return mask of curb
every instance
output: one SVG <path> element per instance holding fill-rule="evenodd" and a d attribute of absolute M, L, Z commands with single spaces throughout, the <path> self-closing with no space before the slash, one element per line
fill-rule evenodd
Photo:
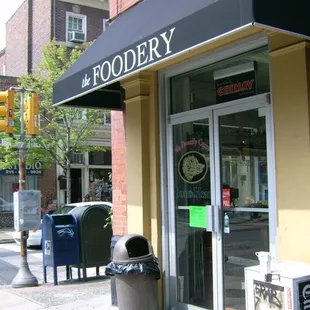
<path fill-rule="evenodd" d="M 12 239 L 2 239 L 1 241 L 0 239 L 0 244 L 14 243 L 15 241 Z"/>

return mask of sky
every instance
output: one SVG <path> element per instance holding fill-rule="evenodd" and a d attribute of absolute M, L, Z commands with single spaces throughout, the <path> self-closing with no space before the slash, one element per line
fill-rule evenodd
<path fill-rule="evenodd" d="M 0 50 L 2 50 L 5 46 L 5 25 L 6 23 L 18 8 L 23 2 L 25 0 L 0 0 L 0 10 L 1 14 L 0 23 Z"/>

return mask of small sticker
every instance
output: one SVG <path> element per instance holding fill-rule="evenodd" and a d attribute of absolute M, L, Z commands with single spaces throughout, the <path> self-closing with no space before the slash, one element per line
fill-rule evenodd
<path fill-rule="evenodd" d="M 45 240 L 44 251 L 45 255 L 50 255 L 51 249 L 51 241 L 49 240 Z"/>

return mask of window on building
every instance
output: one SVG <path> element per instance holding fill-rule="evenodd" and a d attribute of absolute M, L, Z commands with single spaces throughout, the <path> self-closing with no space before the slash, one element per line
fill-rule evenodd
<path fill-rule="evenodd" d="M 67 12 L 67 19 L 66 17 L 67 23 L 67 40 L 68 42 L 77 43 L 82 43 L 86 41 L 86 16 L 84 15 L 74 13 L 70 12 Z"/>
<path fill-rule="evenodd" d="M 3 212 L 13 212 L 14 208 L 13 203 L 13 193 L 17 191 L 18 191 L 19 186 L 18 182 L 19 178 L 17 174 L 18 172 L 14 169 L 8 169 L 4 170 L 0 170 L 0 214 Z M 26 190 L 32 189 L 37 189 L 37 177 L 32 175 L 27 175 Z"/>
<path fill-rule="evenodd" d="M 105 125 L 111 125 L 111 113 L 106 111 L 100 111 L 98 117 L 100 117 L 102 119 L 102 123 L 100 124 Z"/>
<path fill-rule="evenodd" d="M 89 165 L 110 165 L 112 164 L 111 155 L 111 149 L 107 149 L 106 151 L 99 151 L 89 152 Z"/>
<path fill-rule="evenodd" d="M 112 170 L 110 169 L 102 169 L 90 168 L 89 171 L 89 194 L 92 200 L 95 201 L 112 201 L 112 187 L 111 176 Z"/>
<path fill-rule="evenodd" d="M 216 91 L 220 80 L 222 80 L 223 85 L 230 85 L 227 83 L 237 83 L 238 79 L 243 80 L 241 79 L 249 74 L 254 76 L 255 86 L 252 92 L 248 92 L 248 96 L 266 93 L 270 92 L 269 71 L 269 56 L 267 48 L 263 47 L 210 65 L 176 76 L 171 79 L 172 93 L 172 99 L 171 114 L 178 113 L 201 108 L 218 104 L 221 98 L 225 98 Z M 223 74 L 224 70 L 234 72 L 236 69 L 236 74 L 231 74 L 227 80 L 222 79 L 216 79 L 216 75 Z M 249 66 L 253 67 L 254 71 L 240 71 Z M 245 93 L 240 92 L 239 99 L 245 97 Z M 233 100 L 238 98 L 232 96 Z"/>
<path fill-rule="evenodd" d="M 71 160 L 71 164 L 84 164 L 84 154 L 78 153 L 73 153 L 72 156 Z"/>
<path fill-rule="evenodd" d="M 111 114 L 109 113 L 104 113 L 103 117 L 104 123 L 104 125 L 111 125 Z"/>

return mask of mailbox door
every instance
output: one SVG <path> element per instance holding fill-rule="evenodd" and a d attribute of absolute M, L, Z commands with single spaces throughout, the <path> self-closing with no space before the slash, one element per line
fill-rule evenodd
<path fill-rule="evenodd" d="M 55 263 L 57 266 L 79 264 L 79 245 L 78 234 L 76 225 L 61 225 L 55 227 L 54 234 L 55 238 L 54 243 L 55 259 Z"/>
<path fill-rule="evenodd" d="M 83 258 L 86 262 L 82 261 L 89 267 L 94 266 L 102 266 L 108 264 L 110 261 L 110 246 L 112 235 L 112 230 L 110 226 L 105 228 L 106 220 L 108 216 L 108 211 L 101 207 L 95 207 L 89 209 L 85 214 L 82 221 L 81 226 L 81 235 L 83 251 Z"/>

